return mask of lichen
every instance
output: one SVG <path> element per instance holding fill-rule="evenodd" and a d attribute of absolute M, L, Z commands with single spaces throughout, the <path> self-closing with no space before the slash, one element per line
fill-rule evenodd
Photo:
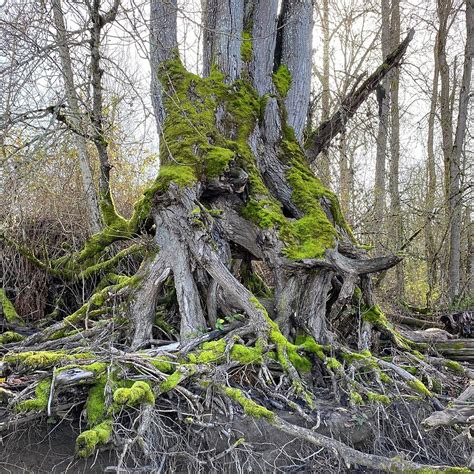
<path fill-rule="evenodd" d="M 241 390 L 234 388 L 230 387 L 226 387 L 224 391 L 226 395 L 239 404 L 243 409 L 246 414 L 252 417 L 257 419 L 262 418 L 272 421 L 275 416 L 273 412 L 262 406 L 258 404 L 246 396 L 244 394 Z"/>
<path fill-rule="evenodd" d="M 113 399 L 116 404 L 119 405 L 136 406 L 142 404 L 155 404 L 155 398 L 152 390 L 150 386 L 147 382 L 143 381 L 137 381 L 129 388 L 120 388 L 116 389 L 113 395 Z"/>
<path fill-rule="evenodd" d="M 112 434 L 112 429 L 113 425 L 111 419 L 108 419 L 90 429 L 85 431 L 78 436 L 76 440 L 76 451 L 78 456 L 83 458 L 92 455 L 98 446 L 105 444 L 108 442 Z"/>
<path fill-rule="evenodd" d="M 292 80 L 290 71 L 286 65 L 280 65 L 276 72 L 272 76 L 273 82 L 279 94 L 282 98 L 286 97 L 290 89 Z"/>

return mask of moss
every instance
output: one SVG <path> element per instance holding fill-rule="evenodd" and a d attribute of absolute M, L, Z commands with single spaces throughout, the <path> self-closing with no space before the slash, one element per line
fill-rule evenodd
<path fill-rule="evenodd" d="M 106 383 L 106 377 L 101 377 L 99 381 L 91 387 L 89 391 L 88 396 L 85 407 L 87 416 L 87 421 L 89 426 L 94 426 L 102 421 L 106 413 L 105 389 Z"/>
<path fill-rule="evenodd" d="M 243 409 L 246 415 L 250 416 L 257 419 L 262 418 L 272 421 L 275 416 L 273 412 L 262 406 L 258 404 L 246 396 L 244 394 L 241 390 L 235 388 L 227 387 L 224 390 L 226 395 L 239 404 Z"/>
<path fill-rule="evenodd" d="M 12 331 L 7 331 L 0 335 L 0 344 L 5 344 L 22 341 L 25 337 L 20 334 Z"/>
<path fill-rule="evenodd" d="M 21 319 L 17 313 L 14 306 L 8 298 L 4 289 L 0 287 L 0 304 L 2 308 L 4 317 L 8 322 L 12 324 L 17 323 L 22 323 Z"/>
<path fill-rule="evenodd" d="M 415 350 L 411 352 L 413 353 L 412 354 L 417 358 L 422 361 L 425 360 L 425 356 L 423 354 L 416 350 Z"/>
<path fill-rule="evenodd" d="M 116 404 L 121 405 L 135 406 L 141 404 L 155 404 L 155 398 L 150 386 L 147 382 L 143 381 L 137 381 L 129 388 L 120 388 L 116 389 L 113 395 L 113 399 Z"/>
<path fill-rule="evenodd" d="M 299 336 L 296 340 L 297 346 L 298 344 L 299 349 L 303 350 L 306 352 L 315 354 L 319 359 L 324 360 L 325 356 L 324 352 L 325 346 L 317 343 L 316 342 L 313 337 L 309 336 Z"/>
<path fill-rule="evenodd" d="M 175 372 L 168 376 L 160 385 L 160 392 L 164 393 L 170 391 L 176 387 L 184 378 L 184 374 L 183 373 L 179 371 L 175 371 Z"/>
<path fill-rule="evenodd" d="M 370 391 L 366 394 L 369 401 L 383 404 L 388 405 L 391 401 L 389 397 L 385 395 L 379 394 Z"/>
<path fill-rule="evenodd" d="M 326 364 L 329 369 L 333 370 L 337 370 L 341 368 L 342 366 L 340 362 L 336 359 L 332 357 L 328 357 L 327 359 L 326 357 Z"/>
<path fill-rule="evenodd" d="M 416 379 L 408 381 L 408 385 L 414 390 L 419 393 L 427 397 L 432 397 L 432 394 L 424 384 L 418 379 Z"/>
<path fill-rule="evenodd" d="M 245 31 L 244 31 L 242 35 L 241 52 L 241 58 L 243 62 L 250 62 L 252 59 L 253 47 L 251 34 L 249 32 Z"/>
<path fill-rule="evenodd" d="M 286 97 L 290 89 L 292 80 L 290 71 L 286 65 L 280 65 L 278 69 L 272 76 L 275 87 L 282 98 Z"/>
<path fill-rule="evenodd" d="M 383 383 L 388 384 L 392 382 L 393 382 L 392 378 L 390 377 L 385 373 L 384 372 L 380 372 L 379 377 L 380 375 L 380 379 Z"/>
<path fill-rule="evenodd" d="M 87 457 L 93 454 L 97 447 L 108 442 L 112 434 L 112 420 L 108 419 L 94 427 L 80 434 L 76 440 L 76 452 L 79 457 Z"/>
<path fill-rule="evenodd" d="M 248 347 L 244 345 L 240 344 L 234 344 L 230 352 L 230 358 L 239 362 L 244 365 L 256 363 L 257 364 L 261 364 L 263 360 L 262 355 L 262 349 L 259 347 Z"/>
<path fill-rule="evenodd" d="M 35 398 L 29 400 L 25 400 L 18 403 L 15 407 L 16 410 L 20 412 L 33 411 L 42 411 L 47 408 L 51 387 L 51 379 L 43 379 L 43 380 L 39 382 L 35 389 Z"/>
<path fill-rule="evenodd" d="M 352 404 L 357 405 L 363 405 L 364 403 L 362 396 L 358 393 L 354 391 L 351 391 L 350 394 L 350 400 Z"/>
<path fill-rule="evenodd" d="M 153 366 L 162 372 L 167 373 L 171 373 L 174 369 L 174 365 L 171 363 L 169 358 L 165 356 L 160 356 L 153 358 L 147 360 L 153 365 Z"/>
<path fill-rule="evenodd" d="M 30 352 L 14 353 L 9 353 L 4 356 L 4 361 L 10 364 L 20 364 L 35 369 L 52 367 L 63 362 L 91 357 L 90 353 L 69 354 L 63 351 L 28 351 Z"/>
<path fill-rule="evenodd" d="M 458 362 L 450 360 L 445 360 L 444 362 L 444 366 L 455 373 L 460 375 L 464 374 L 464 369 L 462 365 Z"/>
<path fill-rule="evenodd" d="M 226 348 L 226 343 L 225 339 L 220 339 L 216 341 L 207 342 L 201 345 L 201 350 L 196 354 L 194 360 L 191 362 L 195 363 L 204 364 L 216 362 L 223 356 Z"/>

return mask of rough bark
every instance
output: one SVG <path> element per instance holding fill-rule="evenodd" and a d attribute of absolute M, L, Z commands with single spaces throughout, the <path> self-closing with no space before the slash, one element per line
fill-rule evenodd
<path fill-rule="evenodd" d="M 449 183 L 448 187 L 449 199 L 449 244 L 448 291 L 450 302 L 454 303 L 460 297 L 461 251 L 461 224 L 462 214 L 461 203 L 462 199 L 461 184 L 461 158 L 465 139 L 469 100 L 471 93 L 471 86 L 472 64 L 474 53 L 474 0 L 466 0 L 466 29 L 467 33 L 464 58 L 463 73 L 459 97 L 458 116 L 455 137 L 449 160 Z"/>

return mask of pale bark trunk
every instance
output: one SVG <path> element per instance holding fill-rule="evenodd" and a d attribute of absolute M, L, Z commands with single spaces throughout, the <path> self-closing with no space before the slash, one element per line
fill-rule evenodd
<path fill-rule="evenodd" d="M 437 45 L 439 38 L 437 34 L 434 53 L 434 68 L 430 111 L 428 121 L 427 156 L 427 185 L 425 197 L 426 222 L 425 223 L 425 251 L 427 266 L 427 276 L 428 290 L 426 296 L 426 303 L 429 308 L 432 303 L 432 295 L 437 283 L 437 276 L 438 268 L 434 234 L 433 215 L 435 207 L 436 187 L 437 183 L 436 170 L 436 166 L 434 150 L 434 129 L 438 99 L 438 93 L 439 71 L 437 55 Z"/>
<path fill-rule="evenodd" d="M 310 95 L 312 46 L 313 9 L 311 0 L 283 0 L 282 10 L 279 23 L 280 27 L 280 56 L 279 64 L 286 65 L 291 73 L 291 86 L 285 99 L 285 105 L 287 113 L 287 122 L 294 130 L 298 141 L 302 142 L 304 126 L 306 121 Z"/>
<path fill-rule="evenodd" d="M 394 231 L 391 235 L 391 244 L 393 251 L 397 251 L 402 247 L 403 235 L 403 230 L 401 209 L 399 185 L 400 137 L 399 85 L 399 69 L 395 67 L 392 72 L 390 92 L 391 133 L 390 140 L 390 154 L 391 156 L 389 181 L 391 217 Z M 391 50 L 395 49 L 400 41 L 400 9 L 399 0 L 392 0 L 391 11 Z M 403 261 L 395 267 L 396 281 L 396 286 L 395 290 L 397 298 L 401 301 L 404 297 L 404 280 Z"/>
<path fill-rule="evenodd" d="M 102 227 L 102 222 L 97 195 L 92 173 L 89 154 L 88 155 L 86 140 L 80 133 L 85 133 L 85 128 L 82 122 L 78 96 L 76 89 L 70 53 L 67 38 L 67 33 L 61 4 L 61 0 L 52 0 L 52 7 L 54 22 L 56 30 L 56 36 L 61 64 L 61 71 L 65 86 L 66 96 L 70 110 L 69 120 L 71 124 L 77 132 L 75 137 L 82 179 L 82 183 L 88 206 L 90 221 L 90 228 L 93 233 L 99 232 Z"/>
<path fill-rule="evenodd" d="M 322 85 L 321 105 L 322 109 L 321 122 L 324 122 L 328 120 L 330 116 L 330 91 L 329 84 L 330 80 L 329 59 L 330 34 L 329 27 L 329 9 L 328 0 L 323 0 L 322 5 L 322 19 L 323 41 L 323 69 L 321 81 Z M 330 158 L 329 151 L 326 149 L 321 153 L 318 166 L 319 177 L 326 186 L 330 186 L 331 181 Z"/>
<path fill-rule="evenodd" d="M 462 197 L 461 192 L 461 158 L 466 132 L 469 99 L 471 90 L 472 61 L 474 53 L 474 0 L 466 0 L 466 28 L 467 34 L 465 50 L 463 73 L 460 93 L 459 97 L 458 118 L 454 143 L 451 153 L 449 167 L 449 205 L 450 225 L 449 242 L 448 293 L 451 304 L 457 301 L 460 293 L 460 272 L 461 250 L 461 201 Z"/>
<path fill-rule="evenodd" d="M 374 228 L 382 232 L 377 238 L 379 242 L 383 237 L 386 191 L 386 167 L 387 143 L 389 119 L 390 99 L 389 91 L 390 87 L 390 78 L 386 75 L 377 89 L 377 95 L 379 110 L 379 119 L 377 137 L 376 165 L 375 172 L 374 201 Z M 390 50 L 390 0 L 381 0 L 382 30 L 381 38 L 382 58 L 384 61 Z"/>

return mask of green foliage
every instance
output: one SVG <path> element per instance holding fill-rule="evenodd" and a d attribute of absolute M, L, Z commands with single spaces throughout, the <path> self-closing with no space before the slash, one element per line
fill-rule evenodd
<path fill-rule="evenodd" d="M 290 89 L 292 80 L 290 71 L 286 65 L 280 65 L 278 69 L 272 76 L 274 84 L 279 94 L 282 98 L 286 97 Z"/>
<path fill-rule="evenodd" d="M 273 412 L 262 406 L 258 404 L 243 394 L 241 390 L 234 388 L 226 387 L 224 391 L 231 399 L 235 401 L 241 405 L 245 413 L 250 416 L 257 419 L 262 418 L 272 421 L 275 416 Z"/>
<path fill-rule="evenodd" d="M 15 309 L 14 306 L 8 298 L 4 289 L 0 287 L 0 304 L 2 308 L 5 319 L 10 323 L 18 323 L 22 324 L 22 321 Z"/>

